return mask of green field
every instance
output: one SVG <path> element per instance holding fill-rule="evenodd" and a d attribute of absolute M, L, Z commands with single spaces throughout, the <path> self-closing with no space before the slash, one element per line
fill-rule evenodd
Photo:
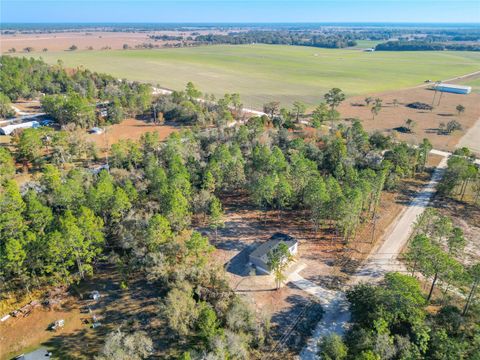
<path fill-rule="evenodd" d="M 366 40 L 356 40 L 357 44 L 354 48 L 353 46 L 352 49 L 355 48 L 360 49 L 373 48 L 378 44 L 383 42 L 384 41 Z"/>
<path fill-rule="evenodd" d="M 471 86 L 472 88 L 472 92 L 479 94 L 480 94 L 480 77 L 478 78 L 477 78 L 463 82 L 460 83 L 463 85 Z"/>
<path fill-rule="evenodd" d="M 69 67 L 82 65 L 87 68 L 119 77 L 148 82 L 172 89 L 181 89 L 188 81 L 192 81 L 204 92 L 220 95 L 226 92 L 237 92 L 241 94 L 245 106 L 260 107 L 264 102 L 276 100 L 288 105 L 295 100 L 302 100 L 310 104 L 318 103 L 329 88 L 338 87 L 342 89 L 349 95 L 356 95 L 415 86 L 422 83 L 426 79 L 444 79 L 480 70 L 480 53 L 468 52 L 381 52 L 368 53 L 354 49 L 325 49 L 306 47 L 267 45 L 256 45 L 228 46 L 220 45 L 189 48 L 152 50 L 51 52 L 36 55 L 51 63 L 56 63 L 57 59 L 61 59 Z"/>

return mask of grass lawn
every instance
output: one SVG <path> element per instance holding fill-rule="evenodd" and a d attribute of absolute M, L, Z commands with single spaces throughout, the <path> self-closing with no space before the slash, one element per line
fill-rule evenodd
<path fill-rule="evenodd" d="M 480 94 L 480 77 L 473 79 L 462 82 L 460 83 L 463 85 L 471 86 L 472 88 L 472 92 Z"/>
<path fill-rule="evenodd" d="M 220 95 L 226 92 L 237 92 L 241 94 L 245 106 L 259 107 L 266 102 L 276 100 L 286 105 L 296 100 L 301 100 L 310 104 L 318 103 L 326 91 L 333 87 L 339 87 L 349 95 L 358 95 L 415 86 L 422 83 L 426 79 L 445 79 L 480 70 L 480 53 L 468 52 L 364 52 L 357 49 L 327 49 L 293 46 L 265 45 L 220 45 L 178 49 L 53 52 L 31 55 L 39 57 L 50 63 L 56 63 L 59 58 L 69 67 L 83 66 L 90 69 L 111 74 L 118 77 L 154 83 L 167 88 L 182 89 L 188 81 L 192 81 L 204 92 Z"/>
<path fill-rule="evenodd" d="M 373 48 L 378 44 L 383 42 L 385 41 L 367 40 L 356 40 L 357 44 L 356 46 L 352 47 L 352 49 L 355 48 L 360 49 Z"/>

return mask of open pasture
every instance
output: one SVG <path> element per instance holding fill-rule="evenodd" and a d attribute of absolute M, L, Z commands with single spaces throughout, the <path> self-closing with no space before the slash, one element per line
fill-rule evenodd
<path fill-rule="evenodd" d="M 260 108 L 265 102 L 277 100 L 286 106 L 296 100 L 301 100 L 309 104 L 314 104 L 320 102 L 324 93 L 330 88 L 339 87 L 350 96 L 374 93 L 416 86 L 422 84 L 424 80 L 447 79 L 480 70 L 480 53 L 467 52 L 364 52 L 357 49 L 327 49 L 293 46 L 267 45 L 220 45 L 177 49 L 50 52 L 32 55 L 43 59 L 50 63 L 56 63 L 58 59 L 62 60 L 65 66 L 72 67 L 82 66 L 97 71 L 109 73 L 118 77 L 158 84 L 163 87 L 174 89 L 182 89 L 188 81 L 192 81 L 204 92 L 222 95 L 226 92 L 237 92 L 241 94 L 245 106 Z"/>

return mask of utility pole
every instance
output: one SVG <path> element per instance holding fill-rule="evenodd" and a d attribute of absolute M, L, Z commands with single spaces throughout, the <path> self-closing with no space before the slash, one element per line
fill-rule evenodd
<path fill-rule="evenodd" d="M 374 215 L 373 218 L 373 226 L 371 242 L 373 245 L 374 241 L 376 228 L 377 221 L 379 217 L 378 215 Z"/>
<path fill-rule="evenodd" d="M 432 109 L 434 106 L 437 93 L 437 86 L 441 83 L 440 81 L 436 81 L 434 87 L 434 96 L 432 102 Z"/>
<path fill-rule="evenodd" d="M 472 287 L 468 297 L 467 301 L 463 310 L 462 314 L 464 317 L 467 313 L 471 302 L 474 294 L 479 283 L 477 280 Z"/>
<path fill-rule="evenodd" d="M 439 106 L 441 102 L 442 97 L 444 92 L 442 91 L 441 90 L 439 100 L 437 106 Z"/>

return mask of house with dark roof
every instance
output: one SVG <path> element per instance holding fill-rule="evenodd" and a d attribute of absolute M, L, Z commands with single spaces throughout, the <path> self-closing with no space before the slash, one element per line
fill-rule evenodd
<path fill-rule="evenodd" d="M 275 250 L 282 243 L 286 244 L 291 255 L 296 255 L 298 251 L 298 241 L 294 238 L 288 235 L 281 233 L 274 233 L 269 240 L 263 243 L 256 248 L 249 256 L 249 262 L 258 272 L 266 274 L 270 274 L 270 267 L 268 264 L 268 258 L 269 254 Z"/>

